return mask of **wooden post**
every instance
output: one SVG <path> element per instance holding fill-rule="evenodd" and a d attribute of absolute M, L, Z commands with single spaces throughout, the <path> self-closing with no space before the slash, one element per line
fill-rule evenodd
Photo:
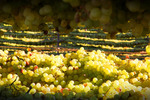
<path fill-rule="evenodd" d="M 58 52 L 59 46 L 59 38 L 60 36 L 58 31 L 57 34 L 57 53 L 59 56 L 59 50 Z"/>

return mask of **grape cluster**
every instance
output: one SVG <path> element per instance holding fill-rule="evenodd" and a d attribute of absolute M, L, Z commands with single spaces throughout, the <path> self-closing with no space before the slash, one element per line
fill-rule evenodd
<path fill-rule="evenodd" d="M 143 35 L 145 36 L 150 30 L 150 23 L 149 16 L 150 18 L 149 9 L 149 1 L 135 0 L 129 1 L 131 0 L 115 0 L 117 1 L 109 0 L 88 0 L 90 1 L 82 0 L 50 0 L 52 1 L 46 0 L 31 0 L 33 1 L 27 0 L 22 1 L 10 0 L 1 0 L 0 2 L 1 6 L 0 11 L 1 16 L 0 17 L 0 22 L 4 22 L 8 23 L 12 25 L 14 30 L 24 30 L 28 29 L 33 30 L 41 30 L 45 32 L 50 29 L 49 28 L 46 23 L 49 22 L 53 22 L 53 25 L 56 31 L 61 32 L 67 32 L 67 33 L 71 31 L 79 25 L 85 25 L 86 28 L 102 28 L 104 31 L 109 32 L 111 37 L 113 38 L 117 32 L 125 32 L 132 31 L 132 34 L 136 37 L 142 36 Z"/>
<path fill-rule="evenodd" d="M 31 100 L 39 98 L 42 100 L 46 100 L 50 98 L 57 99 L 57 100 L 64 99 L 70 100 L 77 99 L 88 99 L 92 100 L 103 99 L 126 100 L 127 98 L 131 100 L 137 96 L 144 100 L 149 100 L 149 95 L 150 85 L 149 87 L 150 79 L 149 81 L 150 73 L 149 75 L 150 70 L 149 68 L 150 62 L 149 57 L 142 61 L 137 59 L 131 61 L 129 58 L 122 60 L 118 57 L 112 54 L 107 55 L 99 50 L 96 51 L 94 50 L 90 52 L 86 52 L 82 46 L 77 52 L 67 53 L 64 55 L 61 54 L 56 56 L 52 55 L 48 55 L 43 53 L 36 50 L 31 51 L 30 47 L 27 50 L 27 52 L 19 50 L 15 51 L 11 56 L 8 51 L 0 51 L 0 94 L 0 99 L 8 98 L 20 100 L 25 98 Z"/>

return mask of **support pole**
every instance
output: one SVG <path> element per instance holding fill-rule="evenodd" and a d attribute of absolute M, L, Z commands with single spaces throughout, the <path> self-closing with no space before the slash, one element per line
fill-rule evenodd
<path fill-rule="evenodd" d="M 59 46 L 59 38 L 60 36 L 58 31 L 57 34 L 57 53 L 59 56 L 59 50 L 58 52 Z"/>

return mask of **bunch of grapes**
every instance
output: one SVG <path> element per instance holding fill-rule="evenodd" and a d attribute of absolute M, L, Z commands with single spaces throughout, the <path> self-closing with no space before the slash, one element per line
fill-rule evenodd
<path fill-rule="evenodd" d="M 25 98 L 30 100 L 37 99 L 45 100 L 50 98 L 53 99 L 68 99 L 66 100 L 75 99 L 86 99 L 90 98 L 90 100 L 105 99 L 103 100 L 109 99 L 113 99 L 118 100 L 127 99 L 131 100 L 137 96 L 142 99 L 147 100 L 149 99 L 149 88 L 150 88 L 149 84 L 150 80 L 149 67 L 150 62 L 149 57 L 142 61 L 137 59 L 133 60 L 129 59 L 122 60 L 118 57 L 112 54 L 107 55 L 99 50 L 96 51 L 94 50 L 90 52 L 85 51 L 84 48 L 80 48 L 77 52 L 68 53 L 64 55 L 61 54 L 56 56 L 52 55 L 48 55 L 43 53 L 36 50 L 31 51 L 29 48 L 27 53 L 24 51 L 18 50 L 14 52 L 11 56 L 7 50 L 3 51 L 1 49 L 0 62 L 0 86 L 2 89 L 0 93 L 0 97 L 5 99 L 10 97 L 12 99 L 17 99 L 17 100 Z M 7 93 L 9 95 L 3 95 Z"/>

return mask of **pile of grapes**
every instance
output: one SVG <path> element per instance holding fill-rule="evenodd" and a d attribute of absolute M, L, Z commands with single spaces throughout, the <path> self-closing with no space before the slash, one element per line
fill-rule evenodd
<path fill-rule="evenodd" d="M 57 55 L 49 55 L 33 50 L 32 52 L 30 48 L 27 49 L 27 53 L 24 51 L 19 50 L 10 55 L 8 51 L 4 49 L 4 51 L 0 50 L 0 100 L 149 100 L 150 98 L 150 84 L 149 86 L 150 80 L 150 58 L 146 58 L 142 61 L 137 59 L 133 60 L 128 59 L 122 60 L 118 57 L 112 54 L 107 55 L 99 50 L 90 52 L 86 52 L 82 46 L 77 52 Z"/>
<path fill-rule="evenodd" d="M 24 1 L 18 0 L 1 0 L 0 3 L 0 22 L 5 22 L 10 24 L 13 26 L 13 30 L 24 30 L 28 29 L 33 30 L 40 30 L 45 32 L 46 33 L 49 29 L 46 23 L 48 22 L 52 22 L 54 27 L 56 31 L 60 32 L 65 32 L 67 33 L 71 31 L 75 28 L 76 28 L 78 24 L 85 25 L 86 28 L 101 28 L 105 31 L 109 32 L 112 38 L 117 32 L 125 32 L 132 31 L 133 35 L 137 37 L 147 34 L 150 30 L 150 21 L 149 19 L 150 15 L 149 11 L 150 11 L 149 7 L 150 1 L 146 0 L 113 0 L 22 0 Z"/>

